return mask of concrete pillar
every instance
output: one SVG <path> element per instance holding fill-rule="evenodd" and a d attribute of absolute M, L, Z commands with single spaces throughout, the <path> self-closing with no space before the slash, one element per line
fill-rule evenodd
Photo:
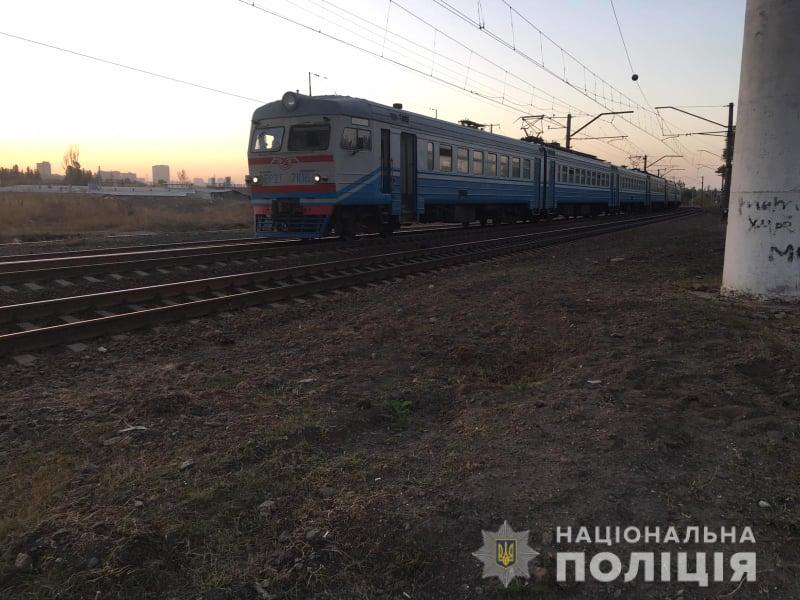
<path fill-rule="evenodd" d="M 747 0 L 733 168 L 722 287 L 722 294 L 740 294 L 763 299 L 800 300 L 800 0 Z"/>

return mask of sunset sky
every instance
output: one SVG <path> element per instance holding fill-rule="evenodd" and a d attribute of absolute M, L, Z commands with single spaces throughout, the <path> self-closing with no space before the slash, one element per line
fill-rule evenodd
<path fill-rule="evenodd" d="M 246 171 L 246 149 L 251 113 L 261 103 L 276 100 L 288 89 L 308 92 L 308 71 L 323 75 L 312 79 L 313 94 L 344 94 L 386 103 L 401 102 L 410 110 L 452 121 L 464 118 L 500 125 L 500 134 L 521 136 L 517 118 L 524 113 L 566 114 L 566 104 L 588 116 L 606 109 L 446 9 L 446 4 L 473 20 L 483 19 L 485 28 L 581 88 L 596 89 L 584 65 L 641 105 L 681 105 L 721 123 L 727 119 L 726 104 L 737 99 L 745 0 L 615 0 L 614 4 L 642 91 L 631 81 L 631 73 L 609 0 L 509 0 L 509 4 L 583 64 L 575 63 L 515 14 L 513 28 L 508 5 L 501 0 L 397 0 L 262 0 L 258 5 L 352 44 L 360 50 L 235 0 L 141 0 L 136 2 L 28 0 L 3 5 L 0 31 L 251 98 L 242 99 L 135 72 L 0 35 L 5 75 L 0 130 L 0 166 L 29 166 L 46 159 L 61 173 L 61 157 L 69 144 L 79 144 L 84 168 L 129 171 L 149 179 L 151 164 L 170 164 L 173 176 L 183 167 L 189 177 L 231 176 L 240 183 Z M 674 151 L 661 140 L 659 120 L 639 110 L 643 131 L 619 119 L 587 129 L 586 136 L 629 135 L 627 141 L 580 141 L 574 147 L 619 164 L 630 164 L 629 154 L 647 153 L 651 160 Z M 660 161 L 683 169 L 672 174 L 692 186 L 704 175 L 711 186 L 720 184 L 714 173 L 723 138 L 703 136 L 677 137 L 684 158 Z M 673 132 L 709 131 L 709 124 L 665 111 L 666 125 Z M 448 85 L 403 68 L 399 62 L 452 82 Z M 563 129 L 544 129 L 545 138 L 563 142 Z M 579 127 L 591 117 L 578 116 L 573 127 Z M 494 98 L 486 99 L 459 88 L 466 88 Z"/>

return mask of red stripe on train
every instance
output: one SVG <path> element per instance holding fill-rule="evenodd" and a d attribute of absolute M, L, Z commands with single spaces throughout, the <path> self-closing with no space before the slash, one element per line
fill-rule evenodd
<path fill-rule="evenodd" d="M 301 156 L 287 156 L 262 157 L 248 158 L 248 165 L 265 164 L 275 164 L 287 167 L 297 162 L 302 163 L 331 162 L 334 160 L 333 155 L 305 155 Z"/>
<path fill-rule="evenodd" d="M 331 215 L 334 211 L 334 207 L 329 205 L 328 206 L 312 205 L 301 206 L 303 216 L 304 215 Z M 252 208 L 255 215 L 263 214 L 264 215 L 272 215 L 272 206 L 257 205 Z"/>
<path fill-rule="evenodd" d="M 318 184 L 284 185 L 256 185 L 252 186 L 252 193 L 270 193 L 293 192 L 331 193 L 336 193 L 336 184 L 332 183 L 320 183 Z"/>

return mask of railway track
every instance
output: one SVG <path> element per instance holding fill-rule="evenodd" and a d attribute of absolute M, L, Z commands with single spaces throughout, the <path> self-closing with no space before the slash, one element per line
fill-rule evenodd
<path fill-rule="evenodd" d="M 254 238 L 124 247 L 112 249 L 84 250 L 0 257 L 0 292 L 7 297 L 20 292 L 42 292 L 44 286 L 60 288 L 101 284 L 100 277 L 111 277 L 115 286 L 127 277 L 137 279 L 170 275 L 169 269 L 178 268 L 185 273 L 190 269 L 201 271 L 224 268 L 238 268 L 263 261 L 271 261 L 289 257 L 296 260 L 314 260 L 326 255 L 349 254 L 372 251 L 379 246 L 387 248 L 417 245 L 421 247 L 438 242 L 445 237 L 449 239 L 465 239 L 497 236 L 497 228 L 463 228 L 459 226 L 427 226 L 405 230 L 387 238 L 371 235 L 346 243 L 335 237 L 311 241 L 289 240 L 266 240 Z M 504 232 L 531 229 L 531 224 L 507 224 L 500 227 Z M 566 223 L 577 223 L 583 221 L 553 221 L 546 224 L 538 224 L 538 228 L 562 227 Z M 607 217 L 608 222 L 628 217 Z"/>
<path fill-rule="evenodd" d="M 460 227 L 445 226 L 407 230 L 391 237 L 368 236 L 349 243 L 334 237 L 311 241 L 285 240 L 227 240 L 223 243 L 205 243 L 119 248 L 112 251 L 81 251 L 0 257 L 0 289 L 7 293 L 15 293 L 14 285 L 27 285 L 32 290 L 39 290 L 41 282 L 56 283 L 65 288 L 81 279 L 94 284 L 98 276 L 115 275 L 119 281 L 121 274 L 137 272 L 138 276 L 149 276 L 153 270 L 192 266 L 202 270 L 234 262 L 241 267 L 246 260 L 251 262 L 294 255 L 311 257 L 328 253 L 357 252 L 365 248 L 426 244 L 442 236 L 466 237 L 488 235 L 487 229 L 464 229 Z M 524 225 L 507 225 L 512 228 L 527 227 Z"/>
<path fill-rule="evenodd" d="M 319 262 L 105 292 L 0 306 L 0 332 L 0 355 L 14 355 L 42 348 L 146 327 L 161 323 L 199 317 L 216 312 L 275 302 L 393 278 L 545 247 L 692 215 L 702 211 L 687 209 L 678 212 L 536 231 L 492 230 L 497 235 L 466 241 L 447 239 L 428 247 L 400 248 L 376 245 L 373 253 Z"/>
<path fill-rule="evenodd" d="M 195 240 L 190 241 L 89 248 L 77 250 L 69 250 L 16 254 L 0 255 L 0 265 L 7 263 L 23 263 L 42 264 L 46 260 L 70 260 L 88 257 L 99 257 L 123 254 L 144 254 L 161 252 L 167 256 L 169 252 L 192 249 L 239 246 L 240 245 L 276 245 L 297 246 L 304 245 L 309 242 L 295 239 L 285 240 L 272 240 L 263 238 L 247 237 Z M 412 226 L 403 229 L 396 234 L 402 235 L 438 232 L 454 229 L 461 229 L 461 225 L 431 224 L 432 225 Z M 332 236 L 324 240 L 329 242 L 339 240 L 336 236 Z M 18 246 L 18 244 L 5 243 L 0 246 Z M 366 238 L 377 236 L 369 234 Z"/>

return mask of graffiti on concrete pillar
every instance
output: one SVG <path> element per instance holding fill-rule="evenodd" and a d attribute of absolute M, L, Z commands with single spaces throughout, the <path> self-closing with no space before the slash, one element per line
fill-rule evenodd
<path fill-rule="evenodd" d="M 769 261 L 772 262 L 777 258 L 784 258 L 790 263 L 794 261 L 796 252 L 795 248 L 792 244 L 788 244 L 783 250 L 775 246 L 771 246 L 768 258 Z"/>
<path fill-rule="evenodd" d="M 800 212 L 800 203 L 793 199 L 784 199 L 774 196 L 769 199 L 746 199 L 740 196 L 738 200 L 738 214 L 742 217 L 741 221 L 747 234 L 761 235 L 767 233 L 778 238 L 770 247 L 768 257 L 769 262 L 784 261 L 791 263 L 796 259 L 800 262 L 800 244 L 796 245 L 779 241 L 787 235 L 796 233 L 795 223 L 800 221 L 800 216 L 796 219 L 796 213 Z"/>

